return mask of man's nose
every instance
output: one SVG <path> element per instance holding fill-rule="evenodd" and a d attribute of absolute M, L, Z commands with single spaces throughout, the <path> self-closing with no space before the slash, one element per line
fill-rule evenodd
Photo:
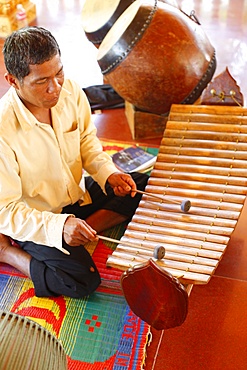
<path fill-rule="evenodd" d="M 55 77 L 53 80 L 52 78 L 49 82 L 48 87 L 48 93 L 50 93 L 59 92 L 60 90 L 60 85 L 57 79 Z"/>

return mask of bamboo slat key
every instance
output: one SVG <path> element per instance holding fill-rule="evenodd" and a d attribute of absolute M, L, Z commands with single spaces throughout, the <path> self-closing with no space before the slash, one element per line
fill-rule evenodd
<path fill-rule="evenodd" d="M 173 105 L 166 126 L 155 165 L 140 203 L 134 215 L 116 249 L 106 262 L 109 267 L 116 267 L 124 271 L 147 261 L 153 256 L 153 250 L 159 245 L 165 248 L 164 258 L 157 260 L 158 266 L 179 280 L 183 284 L 204 284 L 208 283 L 219 263 L 226 249 L 228 242 L 237 222 L 247 194 L 247 109 L 241 107 L 186 105 Z M 186 200 L 189 205 L 188 210 L 184 212 L 180 205 Z"/>

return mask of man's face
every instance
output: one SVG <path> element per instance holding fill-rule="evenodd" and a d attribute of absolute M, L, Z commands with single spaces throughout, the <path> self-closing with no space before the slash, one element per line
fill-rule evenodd
<path fill-rule="evenodd" d="M 41 64 L 29 65 L 30 72 L 21 82 L 15 78 L 15 87 L 18 94 L 21 99 L 27 108 L 31 111 L 35 110 L 39 108 L 49 109 L 56 105 L 59 97 L 64 80 L 64 76 L 63 67 L 59 54 L 57 54 L 50 60 Z"/>

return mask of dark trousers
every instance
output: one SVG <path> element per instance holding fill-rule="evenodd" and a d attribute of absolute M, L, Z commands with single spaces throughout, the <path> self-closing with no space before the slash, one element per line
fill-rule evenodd
<path fill-rule="evenodd" d="M 63 241 L 63 247 L 69 251 L 71 255 L 66 255 L 58 249 L 49 247 L 31 242 L 21 242 L 16 240 L 17 243 L 28 253 L 32 256 L 30 267 L 31 278 L 34 284 L 36 296 L 55 296 L 64 295 L 75 298 L 80 298 L 90 294 L 98 287 L 101 281 L 99 273 L 90 255 L 84 247 L 85 246 L 72 247 L 68 245 Z M 96 182 L 93 181 L 91 177 L 86 177 L 86 186 L 92 199 L 92 204 L 80 207 L 78 203 L 68 206 L 63 209 L 63 213 L 70 213 L 81 219 L 85 219 L 90 215 L 100 209 L 105 209 L 114 211 L 123 215 L 131 219 L 139 203 L 141 197 L 138 193 L 133 199 L 128 195 L 124 197 L 116 197 L 109 185 L 106 186 L 107 194 L 106 196 Z M 132 176 L 139 190 L 144 190 L 147 182 L 148 176 L 140 173 L 133 173 Z"/>

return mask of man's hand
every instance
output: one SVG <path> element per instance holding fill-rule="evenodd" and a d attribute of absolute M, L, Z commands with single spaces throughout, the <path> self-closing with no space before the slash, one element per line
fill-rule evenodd
<path fill-rule="evenodd" d="M 65 222 L 63 232 L 63 238 L 66 243 L 71 246 L 76 246 L 83 245 L 88 242 L 91 241 L 95 241 L 97 240 L 96 231 L 89 226 L 85 221 L 78 218 L 72 217 L 68 217 L 66 221 Z"/>
<path fill-rule="evenodd" d="M 109 176 L 107 180 L 109 184 L 113 189 L 116 196 L 124 196 L 130 193 L 133 198 L 136 194 L 135 189 L 136 191 L 136 185 L 134 181 L 130 175 L 128 174 L 123 173 L 119 172 L 116 172 Z"/>

